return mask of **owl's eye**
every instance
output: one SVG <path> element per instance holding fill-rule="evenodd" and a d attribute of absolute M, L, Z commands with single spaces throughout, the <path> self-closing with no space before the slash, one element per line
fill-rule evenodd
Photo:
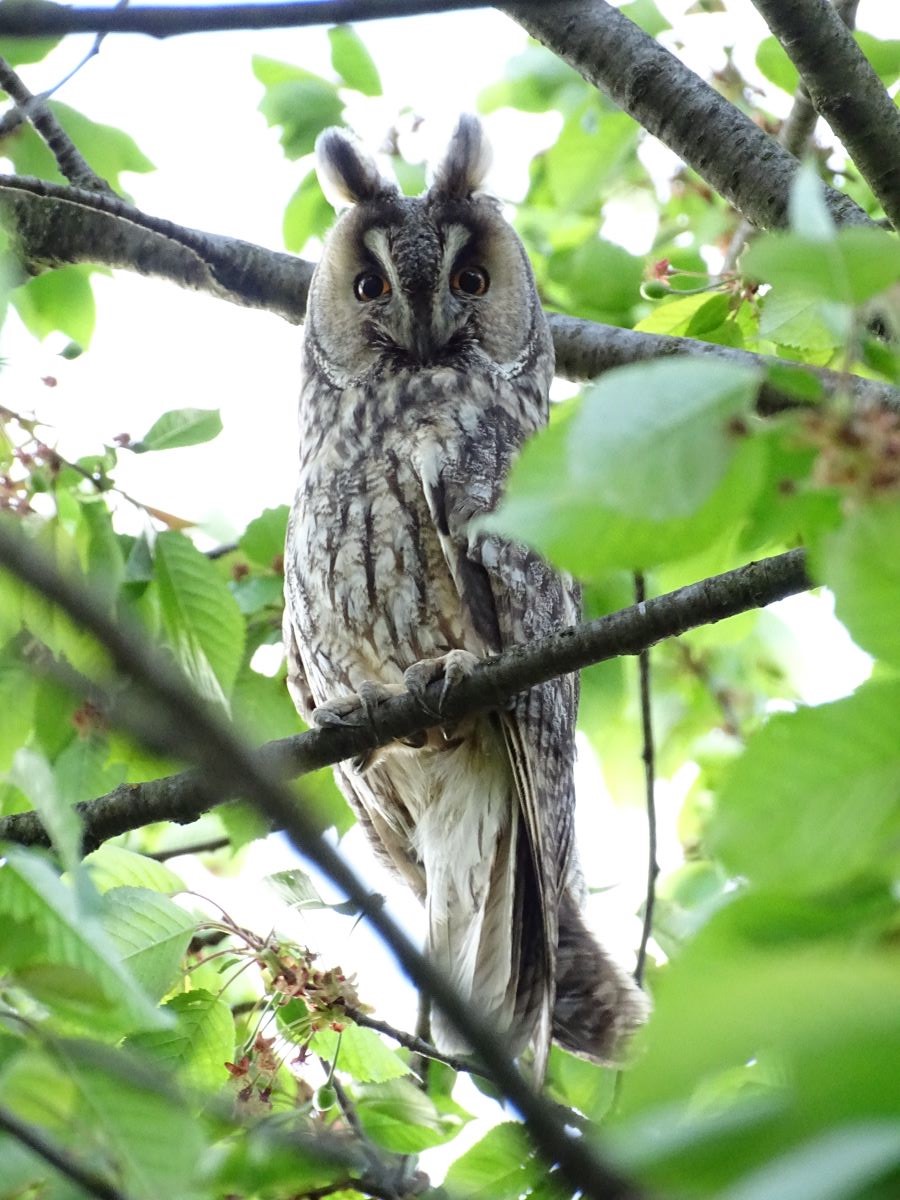
<path fill-rule="evenodd" d="M 489 286 L 489 278 L 486 270 L 480 267 L 467 267 L 457 271 L 451 276 L 450 285 L 453 290 L 469 296 L 480 296 L 485 294 Z"/>
<path fill-rule="evenodd" d="M 391 293 L 391 285 L 386 277 L 376 271 L 368 271 L 360 274 L 354 282 L 354 293 L 357 299 L 362 302 L 371 302 Z"/>

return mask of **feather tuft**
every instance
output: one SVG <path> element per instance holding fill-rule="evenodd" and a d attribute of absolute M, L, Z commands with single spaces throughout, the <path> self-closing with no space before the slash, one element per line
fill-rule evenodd
<path fill-rule="evenodd" d="M 491 150 L 478 117 L 464 113 L 460 118 L 443 159 L 436 168 L 429 195 L 458 200 L 467 199 L 482 187 L 491 163 Z"/>
<path fill-rule="evenodd" d="M 315 146 L 318 178 L 325 196 L 336 209 L 397 194 L 397 186 L 382 176 L 373 158 L 368 155 L 349 131 L 338 127 L 331 127 L 319 134 Z"/>

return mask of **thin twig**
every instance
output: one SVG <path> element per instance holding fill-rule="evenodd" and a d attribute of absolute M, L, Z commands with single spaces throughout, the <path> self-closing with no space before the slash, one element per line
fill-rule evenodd
<path fill-rule="evenodd" d="M 51 1139 L 49 1135 L 35 1126 L 23 1121 L 5 1106 L 0 1106 L 0 1128 L 27 1147 L 86 1194 L 99 1200 L 128 1200 L 127 1194 L 106 1179 L 85 1168 L 72 1158 L 67 1150 Z"/>
<path fill-rule="evenodd" d="M 431 1043 L 431 1006 L 430 999 L 426 993 L 420 992 L 418 996 L 418 1001 L 415 1031 L 415 1037 L 423 1043 Z M 417 1079 L 422 1090 L 428 1091 L 429 1066 L 431 1059 L 429 1055 L 414 1053 L 410 1060 L 410 1068 L 413 1074 Z"/>
<path fill-rule="evenodd" d="M 161 862 L 180 856 L 213 852 L 231 845 L 231 838 L 223 836 L 204 841 L 152 852 L 142 852 L 145 857 Z"/>
<path fill-rule="evenodd" d="M 426 1039 L 398 1029 L 355 1008 L 347 1007 L 346 1014 L 355 1023 L 383 1034 L 418 1056 L 443 1063 L 459 1073 L 466 1073 L 489 1078 L 490 1076 L 471 1059 L 449 1055 L 440 1051 Z"/>
<path fill-rule="evenodd" d="M 81 188 L 112 193 L 113 190 L 107 182 L 95 173 L 41 97 L 33 95 L 7 61 L 0 56 L 0 85 L 30 122 L 44 140 L 54 156 L 61 172 L 72 184 Z"/>
<path fill-rule="evenodd" d="M 649 647 L 642 650 L 638 656 L 642 742 L 642 758 L 644 765 L 648 832 L 647 863 L 647 880 L 644 919 L 634 975 L 635 980 L 639 985 L 643 984 L 648 944 L 652 929 L 655 904 L 656 882 L 659 871 L 657 859 L 657 821 L 655 803 L 655 755 L 651 701 L 651 675 L 650 652 Z M 645 579 L 643 573 L 635 573 L 634 580 L 636 605 L 643 606 L 646 601 Z"/>

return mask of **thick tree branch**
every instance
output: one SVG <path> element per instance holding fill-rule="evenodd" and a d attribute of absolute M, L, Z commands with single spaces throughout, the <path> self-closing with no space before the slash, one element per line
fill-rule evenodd
<path fill-rule="evenodd" d="M 605 0 L 558 0 L 553 5 L 533 0 L 508 0 L 499 6 L 679 156 L 754 225 L 765 230 L 786 225 L 790 187 L 799 162 L 750 119 L 656 41 Z M 862 209 L 844 194 L 826 187 L 826 202 L 837 223 L 866 223 L 869 219 Z"/>
<path fill-rule="evenodd" d="M 83 262 L 130 270 L 209 294 L 242 306 L 266 309 L 296 324 L 303 320 L 313 263 L 238 240 L 185 227 L 145 213 L 119 198 L 23 177 L 0 175 L 0 209 L 12 230 L 22 259 L 33 269 Z M 642 333 L 550 313 L 559 376 L 573 380 L 587 380 L 611 368 L 631 362 L 677 354 L 701 354 L 760 365 L 760 356 L 733 348 L 681 338 Z M 818 378 L 826 395 L 847 394 L 859 404 L 900 406 L 900 392 L 888 384 L 818 368 L 797 366 Z M 760 410 L 769 413 L 794 402 L 792 397 L 767 384 L 760 393 Z M 783 360 L 761 360 L 783 367 Z"/>
<path fill-rule="evenodd" d="M 656 642 L 767 604 L 814 586 L 806 573 L 803 551 L 795 550 L 726 573 L 562 631 L 546 639 L 513 648 L 482 663 L 447 696 L 443 711 L 451 721 L 472 712 L 502 706 L 510 697 L 555 676 L 623 655 L 636 655 Z M 189 824 L 213 806 L 245 794 L 246 780 L 241 776 L 217 778 L 214 788 L 202 771 L 193 770 L 141 784 L 121 785 L 101 798 L 78 804 L 87 850 L 114 836 L 163 820 Z M 265 744 L 254 756 L 254 767 L 269 778 L 287 780 L 356 755 L 378 745 L 409 736 L 434 724 L 434 719 L 408 694 L 385 701 L 374 711 L 374 728 L 354 718 L 345 727 L 316 730 Z M 0 838 L 24 844 L 49 844 L 46 833 L 35 813 L 22 813 L 0 818 Z M 443 685 L 440 680 L 430 686 L 427 702 L 436 711 Z M 0 527 L 0 562 L 9 553 Z"/>
<path fill-rule="evenodd" d="M 160 38 L 196 32 L 294 27 L 355 22 L 374 19 L 486 7 L 486 0 L 303 0 L 281 3 L 241 3 L 218 5 L 139 5 L 124 9 L 77 7 L 36 0 L 32 3 L 0 5 L 0 36 L 32 37 L 91 32 L 141 33 Z"/>
<path fill-rule="evenodd" d="M 839 137 L 895 228 L 900 228 L 900 113 L 839 14 L 827 0 L 752 0 L 800 72 L 815 108 Z"/>
<path fill-rule="evenodd" d="M 152 721 L 154 731 L 164 727 L 180 752 L 193 761 L 205 779 L 208 795 L 233 785 L 275 825 L 282 827 L 297 850 L 320 869 L 358 907 L 411 978 L 433 998 L 494 1079 L 501 1091 L 523 1118 L 532 1141 L 548 1164 L 557 1164 L 565 1181 L 591 1200 L 639 1200 L 642 1190 L 607 1164 L 587 1140 L 571 1136 L 555 1106 L 536 1093 L 519 1072 L 502 1042 L 407 936 L 336 849 L 323 838 L 290 792 L 223 720 L 222 715 L 196 696 L 168 659 L 154 649 L 137 630 L 107 617 L 104 597 L 65 577 L 10 521 L 0 522 L 0 563 L 90 633 L 107 650 L 116 668 L 142 689 L 147 701 L 143 719 Z M 328 739 L 339 745 L 347 735 L 358 738 L 365 731 L 353 726 Z M 515 651 L 503 667 L 515 675 Z M 448 717 L 456 706 L 451 695 L 447 705 Z M 495 692 L 496 684 L 486 679 L 487 691 Z M 395 736 L 392 730 L 380 729 L 379 735 Z M 803 575 L 802 558 L 796 565 Z"/>

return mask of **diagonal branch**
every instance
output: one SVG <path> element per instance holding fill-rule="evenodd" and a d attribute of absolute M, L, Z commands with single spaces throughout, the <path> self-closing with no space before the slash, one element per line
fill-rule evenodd
<path fill-rule="evenodd" d="M 794 550 L 682 588 L 560 632 L 548 638 L 512 648 L 501 655 L 484 661 L 449 693 L 442 709 L 448 721 L 476 711 L 499 707 L 512 696 L 549 679 L 618 656 L 635 655 L 659 641 L 775 601 L 814 586 L 806 571 L 803 551 Z M 374 727 L 354 717 L 344 727 L 316 730 L 268 743 L 254 754 L 254 768 L 277 780 L 292 779 L 396 739 L 406 738 L 434 723 L 433 713 L 441 702 L 442 682 L 437 681 L 426 692 L 429 713 L 408 693 L 385 701 L 374 710 Z M 141 784 L 122 785 L 103 797 L 77 805 L 83 823 L 86 848 L 92 849 L 109 838 L 163 819 L 188 824 L 216 805 L 245 794 L 246 777 L 218 778 L 213 789 L 202 771 L 194 770 Z M 0 838 L 24 844 L 48 844 L 47 835 L 36 813 L 22 813 L 0 818 Z M 0 526 L 0 560 L 9 563 L 8 555 L 14 551 Z"/>
<path fill-rule="evenodd" d="M 266 309 L 295 324 L 303 320 L 313 264 L 285 253 L 273 251 L 239 240 L 194 229 L 147 214 L 119 198 L 30 178 L 0 175 L 0 210 L 12 228 L 21 258 L 33 269 L 85 262 L 133 271 L 206 293 L 242 306 Z M 557 374 L 576 381 L 590 379 L 613 367 L 636 361 L 678 354 L 712 355 L 734 361 L 785 365 L 783 360 L 768 359 L 736 348 L 682 338 L 631 331 L 558 314 L 548 314 L 555 342 Z M 819 368 L 796 366 L 819 379 L 825 395 L 848 395 L 858 404 L 900 406 L 900 391 L 887 383 Z M 768 413 L 795 402 L 791 396 L 766 383 L 760 394 L 760 410 Z"/>
<path fill-rule="evenodd" d="M 41 96 L 34 96 L 5 59 L 0 58 L 0 86 L 10 97 L 23 117 L 29 120 L 53 154 L 61 172 L 72 184 L 85 189 L 112 192 L 109 183 L 94 172 Z"/>
<path fill-rule="evenodd" d="M 817 112 L 824 118 L 842 142 L 895 228 L 900 229 L 900 112 L 834 7 L 826 0 L 752 0 L 799 71 Z"/>
<path fill-rule="evenodd" d="M 534 1091 L 521 1075 L 503 1043 L 402 930 L 340 854 L 318 831 L 290 792 L 235 733 L 218 712 L 197 696 L 167 658 L 154 649 L 140 632 L 107 616 L 104 598 L 86 586 L 68 579 L 9 521 L 0 523 L 0 563 L 92 635 L 108 652 L 117 669 L 141 688 L 147 702 L 142 718 L 156 729 L 164 727 L 185 757 L 190 758 L 205 776 L 210 794 L 231 783 L 273 824 L 282 826 L 298 852 L 317 866 L 360 910 L 393 953 L 402 969 L 423 989 L 428 992 L 493 1077 L 502 1093 L 522 1116 L 532 1142 L 548 1164 L 558 1164 L 561 1177 L 590 1200 L 641 1200 L 641 1189 L 609 1165 L 586 1139 L 572 1137 L 555 1106 Z M 337 730 L 331 740 L 337 744 L 349 734 L 359 740 L 363 729 Z M 503 667 L 515 677 L 515 651 Z M 456 705 L 452 696 L 447 704 L 448 716 Z M 487 678 L 487 690 L 493 692 L 495 687 Z M 797 565 L 803 575 L 802 558 Z"/>
<path fill-rule="evenodd" d="M 98 1200 L 129 1200 L 124 1192 L 107 1180 L 84 1167 L 71 1156 L 68 1150 L 51 1139 L 45 1131 L 20 1119 L 17 1115 L 4 1106 L 0 1106 L 0 1128 L 42 1159 L 85 1194 Z"/>
<path fill-rule="evenodd" d="M 768 229 L 787 225 L 789 187 L 798 167 L 797 160 L 742 112 L 606 0 L 559 0 L 551 5 L 537 0 L 506 0 L 500 7 L 673 151 L 758 228 Z M 837 223 L 865 223 L 870 219 L 847 195 L 826 187 L 826 202 Z"/>
<path fill-rule="evenodd" d="M 4 5 L 0 9 L 0 36 L 32 37 L 91 32 L 141 33 L 160 38 L 196 32 L 295 27 L 356 22 L 374 19 L 487 7 L 486 0 L 296 0 L 282 3 L 240 3 L 217 5 L 170 5 L 134 6 L 124 10 L 85 6 L 80 8 L 48 2 L 38 4 Z"/>

